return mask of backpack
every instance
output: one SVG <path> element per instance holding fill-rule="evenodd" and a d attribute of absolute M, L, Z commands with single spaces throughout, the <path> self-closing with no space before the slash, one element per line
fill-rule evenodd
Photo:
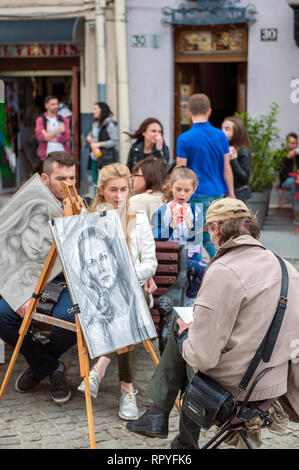
<path fill-rule="evenodd" d="M 44 114 L 41 116 L 42 118 L 44 129 L 47 129 L 47 118 Z M 62 116 L 60 116 L 59 114 L 56 116 L 58 121 L 64 124 L 64 120 L 63 120 Z"/>

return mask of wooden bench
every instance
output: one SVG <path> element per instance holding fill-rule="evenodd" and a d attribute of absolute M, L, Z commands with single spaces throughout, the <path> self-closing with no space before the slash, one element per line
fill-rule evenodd
<path fill-rule="evenodd" d="M 150 311 L 158 334 L 159 336 L 160 328 L 159 324 L 160 320 L 160 314 L 157 305 L 158 298 L 162 295 L 166 295 L 168 291 L 176 282 L 179 274 L 182 270 L 185 271 L 185 265 L 186 267 L 185 259 L 182 260 L 182 251 L 179 246 L 179 242 L 166 242 L 156 241 L 156 255 L 158 263 L 157 269 L 154 278 L 158 288 L 153 294 L 154 300 L 154 306 Z"/>

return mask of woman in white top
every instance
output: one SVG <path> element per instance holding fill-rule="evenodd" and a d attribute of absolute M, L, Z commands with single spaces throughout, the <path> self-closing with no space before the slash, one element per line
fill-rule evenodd
<path fill-rule="evenodd" d="M 146 298 L 150 296 L 155 291 L 157 287 L 152 277 L 156 273 L 157 263 L 155 249 L 155 244 L 150 224 L 146 215 L 143 211 L 134 212 L 129 206 L 129 197 L 131 193 L 131 177 L 129 169 L 125 166 L 118 163 L 114 163 L 103 167 L 99 173 L 97 193 L 90 210 L 91 212 L 113 209 L 117 209 L 130 253 L 135 269 L 137 277 L 143 289 Z M 136 402 L 136 392 L 132 384 L 135 371 L 135 349 L 117 356 L 119 372 L 119 377 L 121 385 L 121 396 L 119 414 L 120 417 L 126 420 L 133 420 L 138 419 L 138 410 Z M 100 382 L 103 377 L 110 362 L 110 357 L 101 356 L 90 372 L 89 378 L 91 395 L 96 398 Z M 78 388 L 79 391 L 84 391 L 84 382 L 82 382 Z"/>
<path fill-rule="evenodd" d="M 162 198 L 163 195 L 162 190 L 166 177 L 166 164 L 164 160 L 153 157 L 149 157 L 143 160 L 142 160 L 135 165 L 132 171 L 132 175 L 131 176 L 134 195 L 130 199 L 130 206 L 135 210 L 144 210 L 146 213 L 150 221 L 154 212 L 155 213 L 163 203 Z"/>

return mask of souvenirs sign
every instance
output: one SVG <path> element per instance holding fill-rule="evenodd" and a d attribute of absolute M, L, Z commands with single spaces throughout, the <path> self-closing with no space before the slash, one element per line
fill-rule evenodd
<path fill-rule="evenodd" d="M 59 57 L 78 56 L 79 52 L 78 48 L 73 44 L 47 44 L 33 43 L 35 44 L 7 45 L 0 45 L 0 58 L 13 57 L 24 58 Z"/>

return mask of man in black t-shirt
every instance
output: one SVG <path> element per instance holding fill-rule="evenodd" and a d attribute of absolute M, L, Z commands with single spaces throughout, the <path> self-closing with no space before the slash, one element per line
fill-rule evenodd
<path fill-rule="evenodd" d="M 292 203 L 295 213 L 299 215 L 299 200 L 296 205 L 295 196 L 295 181 L 294 177 L 290 176 L 289 174 L 299 169 L 299 158 L 298 139 L 298 135 L 294 133 L 289 133 L 286 138 L 286 142 L 288 154 L 283 161 L 283 167 L 279 175 L 280 181 L 280 187 L 289 190 Z M 296 168 L 294 168 L 294 163 L 296 164 Z"/>

